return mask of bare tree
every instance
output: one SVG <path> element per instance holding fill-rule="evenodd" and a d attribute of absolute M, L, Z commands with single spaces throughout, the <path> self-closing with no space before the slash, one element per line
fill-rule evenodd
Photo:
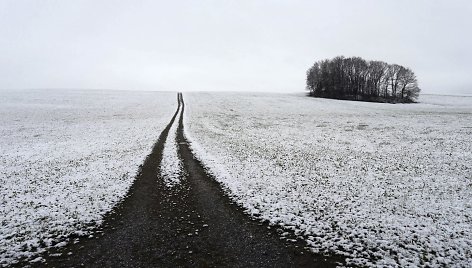
<path fill-rule="evenodd" d="M 380 92 L 382 83 L 382 79 L 383 79 L 388 69 L 388 64 L 384 62 L 380 61 L 371 61 L 369 65 L 369 71 L 370 79 L 372 82 L 373 91 L 372 95 L 376 97 L 379 97 L 381 93 Z"/>
<path fill-rule="evenodd" d="M 320 79 L 320 70 L 319 63 L 315 63 L 307 72 L 306 86 L 309 91 L 310 89 L 310 95 L 315 96 L 316 94 L 317 89 L 319 85 Z"/>
<path fill-rule="evenodd" d="M 415 96 L 415 100 L 416 99 L 419 92 L 416 76 L 411 69 L 402 67 L 398 75 L 398 78 L 401 91 L 401 99 L 404 100 L 406 99 L 411 100 L 411 96 Z"/>
<path fill-rule="evenodd" d="M 398 94 L 399 77 L 399 73 L 402 72 L 403 67 L 397 64 L 393 64 L 389 69 L 390 73 L 389 77 L 390 77 L 391 94 L 394 100 L 396 100 L 398 97 L 397 92 Z"/>

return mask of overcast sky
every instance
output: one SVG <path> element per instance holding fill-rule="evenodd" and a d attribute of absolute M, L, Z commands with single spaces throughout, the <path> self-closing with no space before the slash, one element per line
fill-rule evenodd
<path fill-rule="evenodd" d="M 472 93 L 472 1 L 395 0 L 387 1 L 292 1 L 223 0 L 207 1 L 45 1 L 0 0 L 0 89 L 29 88 L 93 88 L 143 90 L 210 90 L 303 91 L 305 86 L 305 72 L 315 61 L 340 55 L 355 56 L 400 64 L 412 68 L 417 75 L 423 93 Z"/>

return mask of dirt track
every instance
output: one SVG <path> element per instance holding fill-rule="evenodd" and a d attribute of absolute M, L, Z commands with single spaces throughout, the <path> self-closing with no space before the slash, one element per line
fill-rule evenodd
<path fill-rule="evenodd" d="M 70 245 L 64 248 L 49 252 L 53 254 L 61 253 L 60 257 L 45 256 L 46 262 L 39 266 L 58 267 L 237 267 L 333 267 L 335 262 L 343 262 L 340 258 L 326 258 L 314 255 L 305 249 L 302 241 L 288 242 L 279 238 L 276 228 L 269 228 L 267 224 L 255 221 L 246 215 L 224 195 L 217 182 L 207 174 L 199 161 L 194 158 L 183 131 L 184 102 L 180 93 L 178 99 L 181 110 L 177 110 L 170 122 L 161 134 L 151 153 L 146 159 L 127 197 L 110 213 L 106 215 L 103 225 L 93 238 L 82 238 L 79 243 Z M 170 191 L 158 176 L 162 153 L 170 129 L 173 123 L 178 123 L 177 138 L 179 146 L 179 154 L 183 161 L 186 176 L 181 184 Z"/>

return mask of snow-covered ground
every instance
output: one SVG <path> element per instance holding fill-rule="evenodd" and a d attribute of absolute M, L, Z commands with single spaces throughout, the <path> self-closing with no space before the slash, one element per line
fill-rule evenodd
<path fill-rule="evenodd" d="M 177 108 L 176 93 L 109 91 L 87 91 L 31 90 L 29 91 L 0 91 L 0 265 L 4 266 L 17 260 L 22 257 L 30 257 L 50 246 L 63 246 L 67 240 L 67 236 L 74 233 L 85 234 L 89 226 L 99 223 L 105 213 L 124 197 L 140 165 L 151 151 L 153 145 Z"/>
<path fill-rule="evenodd" d="M 472 97 L 442 96 L 422 96 L 419 104 L 385 104 L 310 98 L 302 95 L 227 93 L 184 93 L 186 104 L 185 133 L 192 143 L 192 149 L 221 183 L 228 193 L 253 215 L 293 230 L 305 239 L 314 252 L 342 254 L 348 257 L 348 264 L 401 267 L 414 266 L 470 267 L 472 260 Z"/>
<path fill-rule="evenodd" d="M 169 131 L 164 147 L 163 151 L 162 160 L 160 166 L 160 177 L 157 179 L 163 179 L 166 186 L 171 188 L 179 184 L 182 178 L 182 162 L 178 154 L 177 139 L 177 130 L 179 122 L 179 117 L 177 116 L 172 126 Z M 181 109 L 179 107 L 179 115 Z"/>

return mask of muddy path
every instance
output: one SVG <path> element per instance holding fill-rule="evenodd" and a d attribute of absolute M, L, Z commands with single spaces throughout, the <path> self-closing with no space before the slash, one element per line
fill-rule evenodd
<path fill-rule="evenodd" d="M 45 258 L 46 262 L 37 265 L 43 267 L 263 267 L 334 267 L 336 262 L 343 262 L 342 258 L 321 256 L 313 254 L 304 248 L 305 244 L 299 240 L 288 241 L 280 239 L 277 229 L 266 224 L 253 220 L 248 216 L 224 194 L 217 182 L 206 173 L 202 165 L 193 155 L 184 134 L 183 118 L 185 105 L 181 94 L 178 93 L 178 109 L 167 126 L 160 135 L 151 153 L 146 159 L 127 197 L 110 213 L 105 216 L 103 225 L 89 238 L 80 238 L 79 242 L 60 249 L 52 250 Z M 183 162 L 185 177 L 178 186 L 169 189 L 158 176 L 162 153 L 170 129 L 173 124 L 178 124 L 177 133 L 178 153 Z"/>

